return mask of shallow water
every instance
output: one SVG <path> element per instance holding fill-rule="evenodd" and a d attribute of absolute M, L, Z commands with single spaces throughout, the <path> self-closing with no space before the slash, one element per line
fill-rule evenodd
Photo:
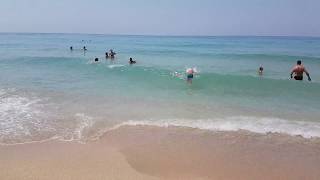
<path fill-rule="evenodd" d="M 146 36 L 120 36 L 73 34 L 0 34 L 0 143 L 19 143 L 42 140 L 50 138 L 60 138 L 66 140 L 84 140 L 120 124 L 151 124 L 163 126 L 172 125 L 185 126 L 213 130 L 233 130 L 243 129 L 260 133 L 277 132 L 308 137 L 320 137 L 320 94 L 320 51 L 320 38 L 298 37 L 168 37 Z M 297 82 L 289 80 L 290 70 L 298 58 L 302 60 L 311 74 L 312 82 Z M 192 85 L 188 85 L 184 79 L 187 67 L 196 67 L 199 72 L 196 76 Z M 104 59 L 105 51 L 113 48 L 118 54 L 115 60 Z M 257 75 L 257 67 L 264 65 L 265 71 L 263 78 Z M 131 56 L 139 63 L 131 66 L 127 63 Z M 88 50 L 85 54 L 81 49 L 85 45 Z M 95 57 L 100 59 L 99 63 L 92 62 Z M 73 46 L 74 50 L 70 51 L 68 46 Z"/>

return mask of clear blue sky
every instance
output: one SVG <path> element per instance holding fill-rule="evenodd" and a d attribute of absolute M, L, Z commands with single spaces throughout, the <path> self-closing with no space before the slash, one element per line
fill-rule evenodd
<path fill-rule="evenodd" d="M 0 0 L 0 32 L 39 32 L 68 33 L 91 33 L 114 34 L 142 34 L 165 35 L 278 35 L 301 36 L 320 36 L 320 0 Z"/>

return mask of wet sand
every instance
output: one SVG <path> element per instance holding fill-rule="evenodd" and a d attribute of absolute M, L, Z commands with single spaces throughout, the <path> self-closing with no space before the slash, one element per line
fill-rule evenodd
<path fill-rule="evenodd" d="M 10 146 L 0 146 L 0 179 L 6 180 L 27 179 L 39 179 L 43 180 L 66 179 L 70 180 L 83 179 L 205 179 L 231 180 L 270 179 L 276 180 L 281 179 L 299 180 L 303 179 L 313 180 L 320 179 L 320 139 L 307 139 L 277 134 L 270 134 L 264 135 L 245 132 L 212 132 L 195 129 L 170 127 L 171 128 L 163 128 L 148 126 L 126 126 L 106 133 L 98 140 L 84 144 L 73 142 L 60 142 L 56 141 Z"/>

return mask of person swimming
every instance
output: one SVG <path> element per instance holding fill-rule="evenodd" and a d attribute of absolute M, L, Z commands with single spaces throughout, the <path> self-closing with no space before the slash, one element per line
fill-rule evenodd
<path fill-rule="evenodd" d="M 258 73 L 261 77 L 263 74 L 264 69 L 262 65 L 261 65 L 258 70 Z"/>
<path fill-rule="evenodd" d="M 111 48 L 110 51 L 110 53 L 109 54 L 111 58 L 115 58 L 115 55 L 118 53 L 114 52 Z"/>
<path fill-rule="evenodd" d="M 309 81 L 311 81 L 311 78 L 309 73 L 306 69 L 302 64 L 302 61 L 300 60 L 298 60 L 297 63 L 296 67 L 295 65 L 291 72 L 291 79 L 294 78 L 296 80 L 302 81 L 303 79 L 303 74 L 305 73 L 307 76 Z M 295 74 L 294 76 L 293 78 L 293 74 Z"/>
<path fill-rule="evenodd" d="M 73 51 L 73 46 L 70 46 L 70 51 Z"/>
<path fill-rule="evenodd" d="M 83 48 L 84 51 L 87 51 L 87 49 L 85 45 Z"/>
<path fill-rule="evenodd" d="M 195 68 L 189 68 L 186 70 L 187 78 L 187 82 L 190 84 L 192 84 L 192 81 L 194 77 L 194 75 L 196 72 Z"/>
<path fill-rule="evenodd" d="M 129 60 L 129 64 L 136 64 L 136 60 L 135 62 L 131 57 Z"/>
<path fill-rule="evenodd" d="M 97 58 L 95 58 L 94 61 L 97 62 L 100 60 Z"/>
<path fill-rule="evenodd" d="M 106 59 L 110 58 L 109 57 L 109 55 L 107 51 L 105 54 Z"/>

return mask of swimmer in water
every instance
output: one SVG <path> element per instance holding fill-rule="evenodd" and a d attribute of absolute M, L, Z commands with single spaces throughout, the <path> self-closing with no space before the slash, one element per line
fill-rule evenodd
<path fill-rule="evenodd" d="M 263 74 L 264 69 L 262 65 L 261 65 L 258 70 L 258 73 L 261 77 Z"/>
<path fill-rule="evenodd" d="M 129 64 L 132 64 L 130 65 L 135 64 L 136 64 L 136 60 L 135 62 L 131 57 L 129 60 Z"/>
<path fill-rule="evenodd" d="M 114 56 L 118 53 L 115 52 L 111 49 L 110 48 L 110 53 L 109 53 L 112 59 L 116 57 Z"/>
<path fill-rule="evenodd" d="M 186 70 L 187 76 L 187 82 L 190 84 L 192 84 L 192 81 L 194 77 L 194 75 L 196 72 L 194 68 L 190 68 Z"/>
<path fill-rule="evenodd" d="M 106 59 L 110 58 L 109 57 L 109 55 L 107 51 L 105 54 Z"/>
<path fill-rule="evenodd" d="M 84 51 L 87 51 L 87 49 L 85 45 L 83 48 Z"/>
<path fill-rule="evenodd" d="M 71 45 L 70 47 L 70 51 L 73 51 L 73 47 Z"/>
<path fill-rule="evenodd" d="M 100 60 L 97 58 L 96 57 L 94 61 L 97 62 Z"/>
<path fill-rule="evenodd" d="M 298 60 L 297 63 L 297 65 L 292 69 L 291 74 L 291 79 L 294 78 L 296 80 L 302 81 L 303 79 L 303 74 L 305 73 L 307 76 L 309 81 L 311 81 L 310 75 L 309 74 L 305 67 L 302 65 L 302 61 L 300 60 Z M 293 74 L 295 74 L 294 76 L 293 78 Z"/>

